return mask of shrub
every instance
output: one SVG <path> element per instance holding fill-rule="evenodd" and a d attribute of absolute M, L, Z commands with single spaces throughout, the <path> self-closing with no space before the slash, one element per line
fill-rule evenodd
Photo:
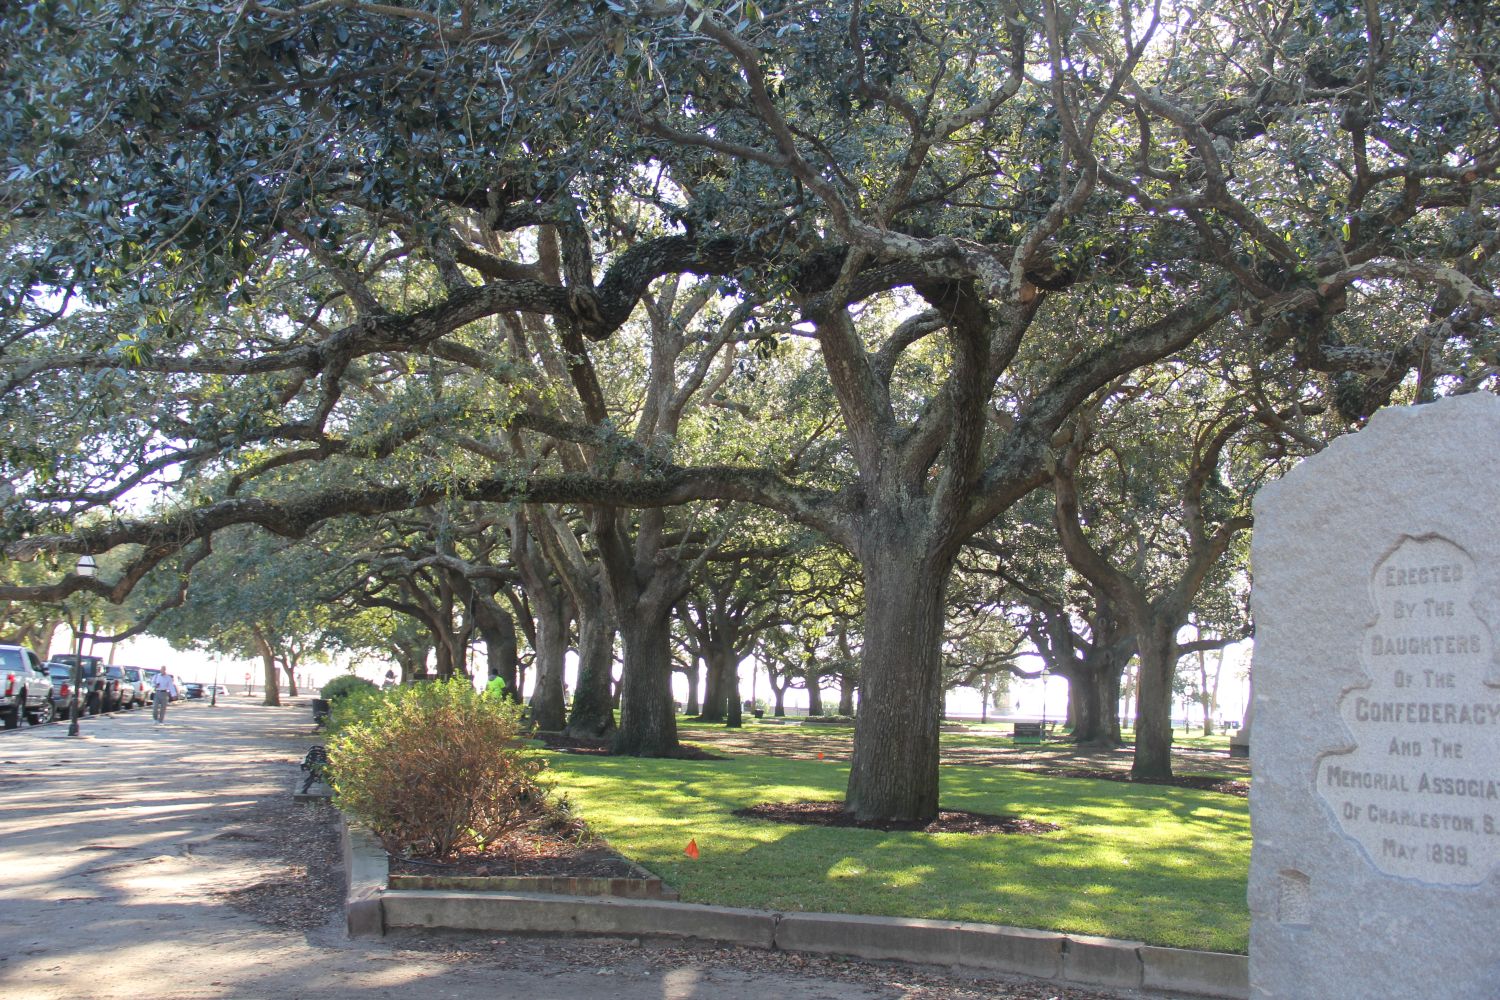
<path fill-rule="evenodd" d="M 353 673 L 342 673 L 323 685 L 323 690 L 318 691 L 318 697 L 329 702 L 336 702 L 354 691 L 376 691 L 381 690 L 364 678 Z"/>
<path fill-rule="evenodd" d="M 371 682 L 354 674 L 345 674 L 337 677 L 325 684 L 320 691 L 320 697 L 331 702 L 336 701 L 356 691 L 378 691 L 377 686 Z"/>
<path fill-rule="evenodd" d="M 348 727 L 368 719 L 382 702 L 387 692 L 381 690 L 372 685 L 366 686 L 349 686 L 348 692 L 339 697 L 330 700 L 330 713 L 325 725 L 325 741 L 331 739 Z"/>
<path fill-rule="evenodd" d="M 543 797 L 535 778 L 542 765 L 519 744 L 519 707 L 507 700 L 482 697 L 464 677 L 390 690 L 374 700 L 366 718 L 351 721 L 327 744 L 337 805 L 369 827 L 393 855 L 443 858 L 464 850 L 481 848 L 537 816 Z"/>

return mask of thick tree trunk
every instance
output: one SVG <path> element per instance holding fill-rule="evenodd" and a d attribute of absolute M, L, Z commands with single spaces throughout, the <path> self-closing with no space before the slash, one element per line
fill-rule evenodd
<path fill-rule="evenodd" d="M 1177 645 L 1174 637 L 1159 627 L 1152 627 L 1138 638 L 1139 673 L 1135 735 L 1135 747 L 1132 775 L 1138 778 L 1165 778 L 1172 776 L 1171 753 L 1173 734 L 1171 724 L 1172 682 L 1177 660 Z"/>
<path fill-rule="evenodd" d="M 1102 641 L 1082 661 L 1075 661 L 1066 674 L 1070 682 L 1070 708 L 1076 713 L 1072 740 L 1082 746 L 1104 748 L 1120 747 L 1123 743 L 1120 730 L 1119 707 L 1121 676 L 1131 654 L 1118 644 L 1105 646 Z"/>
<path fill-rule="evenodd" d="M 860 703 L 845 809 L 860 820 L 930 821 L 938 811 L 938 740 L 943 694 L 940 650 L 942 638 L 947 567 L 932 567 L 895 549 L 868 555 L 862 560 L 866 603 L 864 656 L 860 672 Z"/>
<path fill-rule="evenodd" d="M 520 679 L 518 675 L 519 654 L 514 619 L 512 615 L 499 607 L 487 606 L 476 606 L 475 622 L 485 643 L 488 680 L 500 679 L 506 684 L 506 697 L 517 703 L 521 702 Z"/>
<path fill-rule="evenodd" d="M 554 732 L 561 731 L 566 723 L 565 712 L 564 670 L 567 645 L 568 620 L 563 601 L 542 599 L 531 601 L 536 618 L 535 680 L 530 706 L 533 722 L 540 731 Z"/>
<path fill-rule="evenodd" d="M 820 676 L 810 671 L 805 676 L 805 682 L 808 698 L 808 717 L 820 717 L 824 714 L 821 697 Z"/>
<path fill-rule="evenodd" d="M 611 675 L 613 660 L 613 623 L 602 608 L 580 609 L 578 628 L 578 668 L 577 685 L 565 735 L 576 738 L 597 738 L 611 735 L 616 727 L 612 704 Z"/>
<path fill-rule="evenodd" d="M 725 723 L 728 728 L 740 728 L 743 724 L 742 702 L 740 696 L 738 670 L 740 656 L 737 651 L 730 651 L 721 670 L 720 689 L 725 706 Z"/>
<path fill-rule="evenodd" d="M 263 656 L 263 660 L 265 687 L 265 694 L 263 700 L 263 705 L 270 706 L 277 706 L 281 704 L 279 693 L 279 669 L 273 656 Z"/>
<path fill-rule="evenodd" d="M 284 664 L 289 697 L 296 698 L 299 694 L 295 676 L 296 664 L 290 661 Z"/>
<path fill-rule="evenodd" d="M 787 686 L 777 687 L 773 682 L 772 687 L 774 698 L 773 717 L 785 717 L 784 697 Z"/>
<path fill-rule="evenodd" d="M 50 649 L 56 632 L 60 625 L 59 621 L 51 620 L 46 620 L 35 630 L 32 648 L 40 653 L 45 659 L 50 659 Z"/>
<path fill-rule="evenodd" d="M 699 699 L 698 695 L 700 678 L 700 662 L 695 656 L 689 669 L 685 671 L 688 687 L 688 699 L 684 710 L 685 714 L 695 716 L 700 714 Z"/>
<path fill-rule="evenodd" d="M 265 692 L 263 699 L 263 706 L 277 706 L 281 704 L 279 696 L 279 670 L 274 651 L 268 640 L 256 631 L 254 635 L 254 642 L 263 664 L 263 676 Z"/>
<path fill-rule="evenodd" d="M 703 652 L 706 667 L 705 674 L 704 693 L 699 714 L 702 721 L 711 722 L 721 722 L 725 720 L 726 700 L 722 667 L 722 651 L 713 645 L 705 645 Z"/>
<path fill-rule="evenodd" d="M 699 676 L 699 669 L 697 669 L 697 660 L 693 660 L 693 665 L 686 670 L 687 676 L 687 705 L 682 706 L 682 715 L 698 715 L 700 710 L 697 706 L 697 676 Z"/>
<path fill-rule="evenodd" d="M 1111 662 L 1106 670 L 1102 671 L 1097 679 L 1100 690 L 1104 745 L 1115 747 L 1123 746 L 1120 709 L 1122 677 L 1128 657 L 1124 657 L 1124 662 Z"/>
<path fill-rule="evenodd" d="M 1082 746 L 1099 746 L 1104 737 L 1103 709 L 1100 700 L 1101 692 L 1097 682 L 1097 674 L 1086 665 L 1066 675 L 1069 685 L 1069 709 L 1073 716 L 1072 741 Z"/>
<path fill-rule="evenodd" d="M 427 657 L 430 650 L 426 648 L 416 648 L 396 647 L 393 652 L 400 670 L 400 684 L 407 684 L 427 676 Z"/>
<path fill-rule="evenodd" d="M 1197 653 L 1200 681 L 1200 700 L 1203 711 L 1203 736 L 1214 735 L 1215 729 L 1213 717 L 1217 707 L 1217 695 L 1224 657 L 1223 649 L 1217 650 L 1217 665 L 1211 683 L 1206 665 L 1206 651 L 1199 649 Z"/>
<path fill-rule="evenodd" d="M 838 712 L 841 716 L 854 717 L 854 697 L 855 685 L 852 672 L 848 671 L 841 671 L 839 675 L 840 692 Z"/>
<path fill-rule="evenodd" d="M 434 669 L 435 675 L 439 680 L 445 680 L 451 677 L 454 672 L 453 654 L 447 642 L 439 641 L 435 645 Z"/>
<path fill-rule="evenodd" d="M 664 612 L 656 616 L 640 617 L 620 624 L 624 656 L 620 688 L 621 718 L 611 749 L 614 754 L 646 757 L 670 757 L 678 752 L 675 706 L 671 691 L 670 622 L 668 614 Z"/>

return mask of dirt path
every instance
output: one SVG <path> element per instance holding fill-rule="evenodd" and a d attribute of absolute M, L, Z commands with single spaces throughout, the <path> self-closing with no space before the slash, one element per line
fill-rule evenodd
<path fill-rule="evenodd" d="M 327 809 L 292 805 L 289 790 L 302 752 L 312 739 L 305 705 L 270 710 L 235 698 L 225 704 L 174 706 L 167 725 L 156 727 L 145 712 L 83 720 L 84 737 L 69 740 L 64 724 L 0 733 L 0 959 L 0 995 L 26 1000 L 188 1000 L 277 997 L 323 1000 L 372 997 L 538 1000 L 608 997 L 626 1000 L 744 1000 L 772 996 L 791 1000 L 906 998 L 926 1000 L 1092 1000 L 1145 994 L 1104 994 L 1031 980 L 977 979 L 907 966 L 843 962 L 784 954 L 635 941 L 421 935 L 352 942 L 343 939 L 338 903 L 343 889 Z"/>

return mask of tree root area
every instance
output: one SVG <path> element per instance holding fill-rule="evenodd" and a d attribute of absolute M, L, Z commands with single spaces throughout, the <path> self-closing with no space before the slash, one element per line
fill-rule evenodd
<path fill-rule="evenodd" d="M 546 749 L 562 752 L 606 756 L 613 754 L 611 739 L 607 737 L 595 738 L 582 738 L 565 736 L 559 733 L 537 732 L 534 737 L 541 741 Z M 708 752 L 690 744 L 680 744 L 675 752 L 662 756 L 673 759 L 707 761 L 714 760 L 724 760 L 728 758 Z"/>
<path fill-rule="evenodd" d="M 937 818 L 927 823 L 915 821 L 860 821 L 845 810 L 842 802 L 815 801 L 809 802 L 765 803 L 734 811 L 735 816 L 776 822 L 895 831 L 916 831 L 930 833 L 958 833 L 974 835 L 1002 834 L 1039 834 L 1060 830 L 1060 826 L 1019 817 L 976 813 L 953 810 L 940 810 Z"/>
<path fill-rule="evenodd" d="M 1128 772 L 1098 769 L 1070 769 L 1047 769 L 1040 772 L 1048 775 L 1075 778 L 1083 778 L 1131 783 L 1163 785 L 1215 792 L 1243 798 L 1248 797 L 1249 782 L 1204 775 L 1175 775 L 1169 778 L 1136 778 Z"/>

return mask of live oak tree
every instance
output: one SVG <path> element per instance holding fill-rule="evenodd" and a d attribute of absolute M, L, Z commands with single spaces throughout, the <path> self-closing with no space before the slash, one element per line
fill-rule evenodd
<path fill-rule="evenodd" d="M 511 513 L 509 557 L 518 574 L 531 621 L 527 636 L 533 650 L 534 680 L 530 704 L 533 723 L 542 731 L 561 731 L 565 725 L 565 663 L 571 626 L 577 617 L 576 607 L 569 601 L 567 589 L 559 574 L 546 557 L 534 536 L 530 517 L 523 507 Z"/>
<path fill-rule="evenodd" d="M 310 544 L 292 542 L 242 527 L 217 534 L 213 553 L 191 568 L 192 583 L 181 602 L 156 615 L 153 608 L 181 584 L 168 565 L 134 590 L 118 617 L 122 623 L 138 620 L 154 635 L 167 639 L 175 648 L 208 650 L 223 655 L 261 661 L 264 705 L 279 705 L 283 674 L 291 695 L 296 695 L 295 671 L 305 657 L 320 650 L 334 613 L 319 598 L 334 585 L 338 564 Z"/>
<path fill-rule="evenodd" d="M 342 550 L 347 570 L 359 578 L 339 596 L 362 607 L 383 608 L 411 617 L 427 629 L 435 654 L 435 675 L 440 679 L 473 673 L 468 662 L 470 646 L 482 639 L 486 657 L 484 676 L 504 680 L 508 696 L 518 699 L 520 686 L 516 612 L 528 611 L 513 588 L 520 578 L 505 556 L 505 521 L 485 505 L 437 505 L 401 516 L 387 516 L 366 527 L 366 535 L 347 540 Z"/>
<path fill-rule="evenodd" d="M 1146 372 L 1139 379 L 1114 387 L 1076 417 L 1071 436 L 1052 473 L 1057 530 L 1068 563 L 1100 592 L 1100 602 L 1131 635 L 1140 666 L 1132 773 L 1138 777 L 1170 777 L 1171 703 L 1179 660 L 1202 643 L 1218 641 L 1221 647 L 1240 635 L 1184 642 L 1179 637 L 1212 578 L 1243 570 L 1225 558 L 1252 525 L 1248 501 L 1259 483 L 1276 469 L 1260 455 L 1247 407 L 1238 399 L 1215 397 L 1201 370 L 1173 365 Z"/>
<path fill-rule="evenodd" d="M 756 636 L 779 620 L 779 586 L 787 554 L 785 550 L 762 550 L 727 547 L 714 554 L 697 575 L 695 583 L 679 603 L 677 617 L 694 661 L 700 661 L 707 667 L 699 718 L 708 722 L 721 722 L 734 729 L 742 725 L 742 706 L 739 684 L 739 664 L 752 653 Z"/>
<path fill-rule="evenodd" d="M 118 575 L 0 589 L 0 597 L 58 598 L 83 589 L 120 601 L 151 567 L 227 526 L 252 523 L 292 538 L 333 517 L 387 513 L 451 500 L 637 510 L 649 540 L 660 509 L 694 500 L 746 500 L 825 533 L 860 563 L 865 607 L 860 719 L 845 806 L 862 819 L 930 817 L 936 810 L 944 591 L 964 541 L 1050 479 L 1069 418 L 1104 388 L 1226 326 L 1319 379 L 1315 388 L 1356 419 L 1393 398 L 1493 386 L 1497 27 L 1477 5 L 1083 5 L 1053 0 L 808 7 L 800 4 L 292 5 L 254 1 L 229 8 L 100 1 L 17 8 L 0 27 L 3 247 L 0 263 L 0 420 L 6 421 L 0 458 L 17 489 L 4 508 L 10 556 L 140 547 Z M 837 412 L 838 453 L 816 471 L 681 450 L 668 439 L 642 454 L 593 397 L 587 363 L 610 346 L 656 283 L 684 274 L 724 281 L 807 336 Z M 536 405 L 498 321 L 513 314 L 545 319 L 583 411 Z M 479 456 L 465 447 L 475 428 L 509 429 L 616 452 L 578 471 Z M 620 747 L 650 753 L 670 743 L 658 670 L 627 671 L 626 711 L 641 721 Z M 593 526 L 613 587 L 639 607 L 657 581 L 621 571 L 643 552 L 602 522 Z M 155 484 L 172 488 L 166 513 L 79 528 L 77 516 Z M 1393 329 L 1350 321 L 1370 299 L 1395 300 L 1419 322 Z M 634 644 L 660 663 L 655 617 Z M 555 237 L 555 270 L 539 253 Z"/>

